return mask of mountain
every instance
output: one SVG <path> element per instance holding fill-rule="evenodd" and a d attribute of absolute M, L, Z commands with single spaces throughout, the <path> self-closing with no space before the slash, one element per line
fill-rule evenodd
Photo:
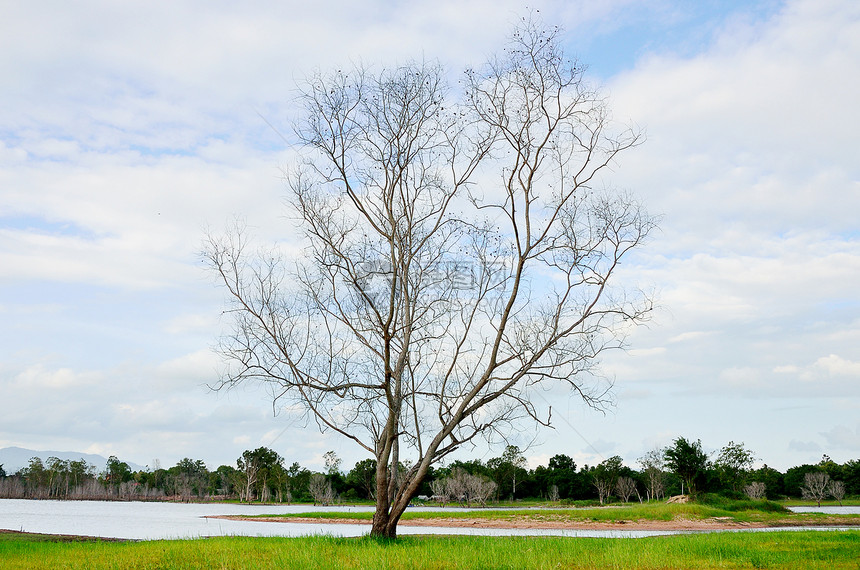
<path fill-rule="evenodd" d="M 97 471 L 101 471 L 105 469 L 108 459 L 100 455 L 75 452 L 53 451 L 40 451 L 16 447 L 7 447 L 0 449 L 0 464 L 8 475 L 13 474 L 22 468 L 27 466 L 31 458 L 38 457 L 44 462 L 50 457 L 55 457 L 65 460 L 77 460 L 84 459 L 88 463 L 96 466 Z M 126 461 L 132 471 L 144 470 L 145 467 Z"/>

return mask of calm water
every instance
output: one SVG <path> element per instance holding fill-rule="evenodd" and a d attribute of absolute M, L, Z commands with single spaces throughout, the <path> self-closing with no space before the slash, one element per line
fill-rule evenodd
<path fill-rule="evenodd" d="M 215 515 L 299 513 L 313 511 L 371 511 L 372 507 L 315 507 L 307 505 L 275 506 L 220 504 L 189 504 L 145 502 L 49 501 L 0 499 L 0 528 L 50 534 L 68 534 L 129 539 L 160 539 L 231 535 L 256 536 L 300 536 L 324 534 L 349 537 L 369 533 L 369 525 L 339 524 L 335 525 L 238 521 L 206 518 Z M 534 535 L 636 537 L 654 536 L 668 533 L 645 531 L 578 531 L 526 529 L 485 529 L 400 526 L 398 532 L 402 534 Z M 438 512 L 443 509 L 437 507 L 417 510 L 432 510 Z"/>
<path fill-rule="evenodd" d="M 816 513 L 839 514 L 860 514 L 860 506 L 825 506 L 821 507 L 811 506 L 795 506 L 793 507 L 786 507 L 791 511 L 799 513 Z"/>
<path fill-rule="evenodd" d="M 358 511 L 371 511 L 372 507 L 315 507 L 307 505 L 275 506 L 220 504 L 189 504 L 145 502 L 49 501 L 0 499 L 0 528 L 50 534 L 66 534 L 129 539 L 163 539 L 231 535 L 254 536 L 300 536 L 326 534 L 345 537 L 360 536 L 369 532 L 369 525 L 339 524 L 335 525 L 236 521 L 206 518 L 215 515 L 247 515 L 297 513 L 313 511 L 353 512 Z M 398 530 L 399 534 L 455 534 L 501 536 L 635 537 L 657 536 L 676 533 L 660 531 L 604 531 L 521 529 L 486 529 L 400 526 Z M 829 509 L 825 512 L 860 513 L 859 507 L 843 507 L 846 511 L 834 511 Z M 440 512 L 438 507 L 415 509 Z"/>

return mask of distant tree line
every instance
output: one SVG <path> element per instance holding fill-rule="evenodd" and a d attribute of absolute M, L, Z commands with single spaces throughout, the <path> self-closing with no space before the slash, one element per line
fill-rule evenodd
<path fill-rule="evenodd" d="M 753 469 L 757 457 L 741 443 L 730 442 L 713 455 L 703 452 L 701 442 L 679 437 L 669 446 L 650 451 L 637 460 L 637 469 L 624 464 L 620 456 L 613 456 L 597 464 L 578 466 L 572 458 L 561 453 L 551 458 L 547 465 L 529 469 L 520 448 L 509 445 L 500 456 L 489 460 L 456 461 L 432 470 L 418 496 L 443 503 L 485 505 L 491 501 L 537 498 L 557 502 L 590 501 L 602 503 L 659 500 L 673 495 L 714 493 L 736 498 L 768 499 L 801 498 L 818 502 L 860 495 L 860 459 L 838 464 L 825 455 L 818 464 L 804 464 L 781 472 L 766 465 Z M 233 500 L 270 503 L 312 502 L 321 504 L 374 499 L 376 468 L 375 459 L 359 460 L 350 471 L 341 470 L 341 461 L 333 451 L 324 454 L 324 471 L 314 472 L 294 462 L 289 465 L 275 450 L 263 447 L 244 451 L 234 466 L 222 465 L 211 472 L 202 461 L 185 458 L 166 470 L 158 464 L 137 472 L 112 455 L 101 472 L 83 459 L 75 461 L 51 457 L 44 461 L 34 456 L 27 466 L 9 475 L 0 464 L 0 498 L 132 500 Z M 403 474 L 410 466 L 400 465 Z"/>

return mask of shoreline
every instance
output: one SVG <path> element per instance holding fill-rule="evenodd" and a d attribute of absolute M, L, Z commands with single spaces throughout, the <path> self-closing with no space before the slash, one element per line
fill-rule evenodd
<path fill-rule="evenodd" d="M 678 519 L 670 521 L 646 520 L 624 520 L 612 522 L 595 522 L 528 520 L 515 521 L 474 518 L 452 518 L 440 517 L 434 518 L 400 520 L 398 526 L 421 527 L 473 528 L 499 529 L 594 530 L 690 531 L 711 531 L 774 528 L 797 528 L 829 526 L 848 526 L 860 528 L 860 521 L 853 524 L 843 520 L 826 520 L 808 524 L 769 524 L 753 522 L 747 523 L 721 519 Z M 272 522 L 302 524 L 354 524 L 371 526 L 372 521 L 364 519 L 325 518 L 303 517 L 276 517 L 229 515 L 214 515 L 206 518 L 253 522 Z"/>

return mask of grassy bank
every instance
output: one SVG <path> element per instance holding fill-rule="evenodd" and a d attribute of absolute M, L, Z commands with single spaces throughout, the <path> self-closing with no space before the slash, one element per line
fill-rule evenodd
<path fill-rule="evenodd" d="M 849 499 L 844 499 L 841 504 L 837 501 L 833 500 L 825 500 L 821 501 L 821 507 L 860 506 L 860 498 L 851 498 Z M 817 506 L 815 502 L 810 502 L 809 500 L 801 499 L 789 499 L 779 502 L 786 506 L 808 506 L 812 507 Z"/>
<path fill-rule="evenodd" d="M 660 537 L 644 539 L 588 539 L 496 537 L 404 537 L 393 543 L 364 538 L 354 539 L 323 537 L 299 538 L 218 538 L 180 541 L 118 542 L 57 542 L 13 535 L 0 535 L 0 565 L 5 569 L 162 568 L 181 569 L 204 568 L 242 569 L 294 568 L 422 568 L 602 568 L 625 569 L 707 568 L 786 568 L 857 569 L 860 558 L 860 531 L 821 532 L 727 533 Z"/>
<path fill-rule="evenodd" d="M 709 505 L 692 503 L 680 504 L 653 503 L 593 508 L 577 508 L 505 510 L 483 509 L 467 511 L 430 511 L 424 512 L 408 511 L 402 516 L 403 521 L 419 519 L 475 519 L 525 523 L 547 521 L 572 523 L 610 523 L 622 521 L 645 521 L 704 520 L 713 519 L 744 524 L 758 523 L 770 526 L 816 526 L 830 524 L 860 525 L 860 515 L 831 515 L 815 513 L 792 513 L 775 503 L 734 501 L 730 503 Z M 369 512 L 313 512 L 276 515 L 266 515 L 242 517 L 250 519 L 262 517 L 271 518 L 297 518 L 371 520 L 373 515 Z"/>

